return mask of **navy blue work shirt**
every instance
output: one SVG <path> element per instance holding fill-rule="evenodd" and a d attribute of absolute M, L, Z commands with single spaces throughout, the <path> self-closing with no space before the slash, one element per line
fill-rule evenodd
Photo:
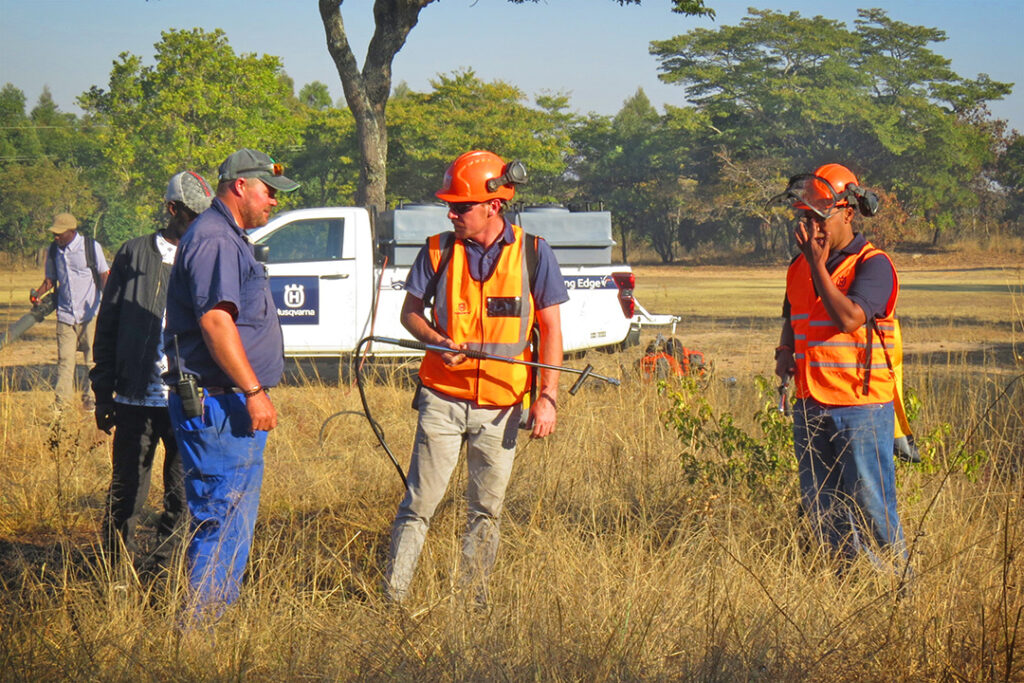
<path fill-rule="evenodd" d="M 845 295 L 864 311 L 866 320 L 884 317 L 889 300 L 896 282 L 896 275 L 888 259 L 877 253 L 856 265 L 854 280 Z M 832 251 L 826 262 L 826 270 L 831 274 L 848 256 L 859 253 L 867 241 L 862 233 L 855 233 L 853 240 L 842 249 Z M 789 297 L 785 297 L 783 305 L 783 317 L 788 319 L 790 310 Z"/>
<path fill-rule="evenodd" d="M 551 248 L 542 237 L 538 240 L 536 277 L 532 293 L 535 309 L 539 310 L 567 302 L 569 297 L 557 260 Z M 513 244 L 516 239 L 509 220 L 505 217 L 503 234 L 488 248 L 472 240 L 463 240 L 469 273 L 473 280 L 480 282 L 485 281 L 492 274 L 504 246 Z M 429 282 L 435 273 L 430 258 L 428 244 L 421 249 L 409 272 L 405 288 L 407 293 L 424 300 Z"/>
<path fill-rule="evenodd" d="M 253 248 L 227 208 L 218 197 L 193 223 L 180 241 L 169 281 L 164 342 L 170 368 L 164 377 L 168 385 L 178 381 L 180 371 L 197 375 L 200 386 L 229 387 L 235 383 L 215 362 L 202 337 L 198 319 L 221 303 L 231 303 L 238 312 L 234 320 L 249 362 L 262 386 L 269 387 L 279 384 L 283 373 L 283 338 L 265 267 L 255 260 Z"/>

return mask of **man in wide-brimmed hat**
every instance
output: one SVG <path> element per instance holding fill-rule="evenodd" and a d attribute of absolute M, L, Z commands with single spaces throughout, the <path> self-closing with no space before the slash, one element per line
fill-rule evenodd
<path fill-rule="evenodd" d="M 56 287 L 58 356 L 56 388 L 57 407 L 65 407 L 74 390 L 76 351 L 83 351 L 86 365 L 91 364 L 95 317 L 109 269 L 100 245 L 90 237 L 78 234 L 78 220 L 70 213 L 58 213 L 47 230 L 54 236 L 45 261 L 43 282 L 32 297 L 32 303 L 52 288 Z M 86 386 L 83 395 L 83 404 L 90 411 L 93 407 L 92 395 Z"/>

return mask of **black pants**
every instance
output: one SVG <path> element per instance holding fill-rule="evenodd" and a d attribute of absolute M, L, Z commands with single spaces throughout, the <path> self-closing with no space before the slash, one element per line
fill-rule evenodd
<path fill-rule="evenodd" d="M 112 459 L 112 479 L 107 501 L 107 512 L 103 527 L 104 547 L 114 560 L 119 559 L 121 542 L 133 558 L 140 550 L 135 538 L 136 526 L 149 492 L 152 465 L 158 441 L 162 441 L 165 449 L 163 476 L 164 491 L 163 510 L 157 525 L 156 547 L 149 559 L 156 567 L 166 564 L 180 540 L 176 534 L 184 519 L 184 480 L 182 464 L 167 408 L 134 406 L 118 403 L 116 411 Z"/>

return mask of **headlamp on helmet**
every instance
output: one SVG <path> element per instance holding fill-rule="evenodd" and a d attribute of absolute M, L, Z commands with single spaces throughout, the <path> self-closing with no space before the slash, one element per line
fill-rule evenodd
<path fill-rule="evenodd" d="M 526 168 L 522 162 L 514 160 L 506 164 L 497 154 L 484 150 L 475 150 L 460 155 L 447 169 L 442 186 L 434 195 L 446 202 L 483 202 L 493 199 L 510 200 L 514 197 L 516 185 L 525 183 L 527 179 Z"/>

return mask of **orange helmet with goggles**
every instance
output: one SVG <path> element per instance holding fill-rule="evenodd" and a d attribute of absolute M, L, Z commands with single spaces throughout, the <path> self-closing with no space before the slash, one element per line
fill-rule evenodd
<path fill-rule="evenodd" d="M 461 155 L 446 169 L 442 188 L 434 194 L 444 202 L 483 202 L 493 199 L 511 200 L 515 193 L 515 185 L 526 182 L 525 166 L 520 161 L 513 161 L 507 164 L 497 155 L 491 152 L 482 150 L 474 150 Z"/>
<path fill-rule="evenodd" d="M 862 215 L 871 217 L 877 213 L 879 202 L 876 194 L 860 187 L 858 180 L 853 172 L 841 164 L 831 163 L 820 167 L 811 174 L 802 174 L 791 177 L 786 191 L 771 199 L 768 204 L 783 203 L 800 210 L 809 210 L 823 218 L 828 218 L 839 208 L 856 206 Z"/>

